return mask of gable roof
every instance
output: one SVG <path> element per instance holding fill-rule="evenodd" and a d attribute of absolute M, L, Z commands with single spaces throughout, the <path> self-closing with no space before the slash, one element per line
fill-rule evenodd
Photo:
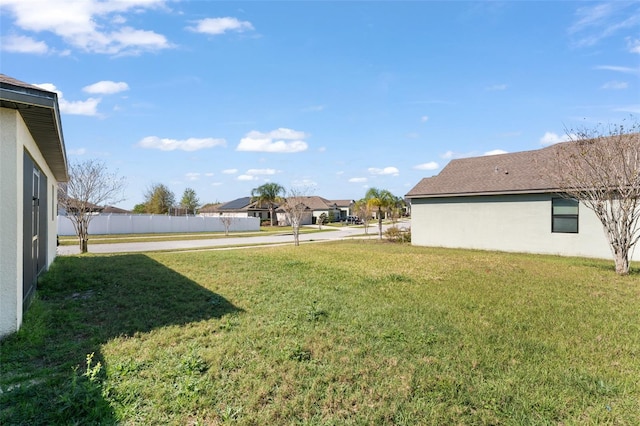
<path fill-rule="evenodd" d="M 210 213 L 217 212 L 219 207 L 224 204 L 220 203 L 216 203 L 214 204 L 209 204 L 199 209 L 198 210 L 199 213 Z"/>
<path fill-rule="evenodd" d="M 487 156 L 458 159 L 453 160 L 436 176 L 422 179 L 406 196 L 410 198 L 504 194 L 554 192 L 558 190 L 544 169 L 554 163 L 556 150 L 563 144 L 558 144 L 537 150 Z"/>
<path fill-rule="evenodd" d="M 330 200 L 330 202 L 334 203 L 339 207 L 350 207 L 356 201 L 348 199 L 343 199 L 345 200 Z"/>
<path fill-rule="evenodd" d="M 17 110 L 21 115 L 38 148 L 46 160 L 56 180 L 60 182 L 68 181 L 67 159 L 60 117 L 57 94 L 37 87 L 0 73 L 0 107 Z"/>
<path fill-rule="evenodd" d="M 337 209 L 337 205 L 334 202 L 318 196 L 301 196 L 299 197 L 295 197 L 299 202 L 301 204 L 305 206 L 305 209 L 316 211 L 320 211 L 333 209 Z M 280 212 L 285 211 L 281 207 L 276 211 Z"/>
<path fill-rule="evenodd" d="M 302 203 L 306 205 L 309 208 L 313 210 L 325 210 L 330 209 L 336 207 L 334 202 L 318 196 L 306 196 L 304 197 L 299 197 Z"/>
<path fill-rule="evenodd" d="M 109 214 L 129 214 L 132 212 L 131 211 L 114 206 L 106 206 L 102 209 L 102 213 Z"/>

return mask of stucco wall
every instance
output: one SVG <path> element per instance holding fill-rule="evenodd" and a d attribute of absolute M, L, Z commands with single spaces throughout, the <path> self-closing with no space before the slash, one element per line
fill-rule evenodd
<path fill-rule="evenodd" d="M 4 201 L 0 204 L 0 228 L 2 235 L 0 239 L 0 337 L 16 330 L 20 326 L 22 315 L 22 196 L 22 149 L 18 147 L 17 139 L 18 113 L 4 108 L 0 108 L 0 192 Z"/>
<path fill-rule="evenodd" d="M 22 321 L 23 239 L 23 156 L 26 149 L 47 179 L 47 267 L 54 261 L 56 253 L 56 239 L 57 221 L 55 213 L 55 201 L 57 197 L 57 184 L 52 172 L 38 148 L 20 114 L 12 109 L 0 108 L 0 191 L 3 201 L 0 205 L 0 227 L 2 238 L 0 238 L 0 337 L 15 331 L 20 327 Z"/>
<path fill-rule="evenodd" d="M 424 246 L 436 246 L 550 254 L 604 258 L 613 258 L 600 223 L 592 211 L 581 204 L 579 208 L 579 234 L 551 233 L 551 194 L 532 194 L 526 195 L 485 196 L 445 198 L 412 199 L 412 244 Z M 636 252 L 633 260 L 640 260 L 640 252 Z"/>

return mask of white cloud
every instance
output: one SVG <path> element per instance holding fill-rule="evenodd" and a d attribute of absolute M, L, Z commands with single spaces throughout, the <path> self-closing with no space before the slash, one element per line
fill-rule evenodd
<path fill-rule="evenodd" d="M 421 117 L 420 120 L 423 123 L 427 122 L 429 120 L 429 116 L 425 115 Z"/>
<path fill-rule="evenodd" d="M 239 175 L 237 178 L 237 180 L 242 181 L 251 181 L 260 179 L 256 176 L 243 174 L 244 175 Z"/>
<path fill-rule="evenodd" d="M 354 178 L 350 178 L 348 181 L 348 182 L 353 183 L 363 183 L 367 182 L 368 179 L 365 177 L 356 177 Z"/>
<path fill-rule="evenodd" d="M 492 85 L 485 88 L 485 90 L 490 91 L 503 91 L 507 89 L 509 87 L 505 84 L 494 84 L 496 85 Z"/>
<path fill-rule="evenodd" d="M 49 48 L 45 42 L 36 40 L 28 36 L 14 35 L 3 36 L 2 42 L 0 45 L 1 50 L 9 52 L 18 53 L 44 54 L 49 53 Z"/>
<path fill-rule="evenodd" d="M 450 150 L 448 151 L 447 151 L 443 154 L 440 156 L 444 159 L 448 159 L 459 158 L 464 154 L 459 154 Z"/>
<path fill-rule="evenodd" d="M 147 10 L 165 7 L 165 0 L 100 1 L 96 0 L 71 1 L 65 0 L 30 1 L 18 0 L 3 0 L 0 5 L 4 12 L 9 11 L 6 15 L 14 18 L 13 23 L 17 29 L 36 33 L 49 32 L 58 36 L 66 43 L 76 48 L 93 53 L 120 54 L 136 54 L 145 51 L 156 51 L 172 47 L 165 37 L 152 31 L 136 29 L 122 25 L 126 20 L 122 14 L 129 13 L 139 13 Z"/>
<path fill-rule="evenodd" d="M 256 131 L 251 131 L 241 140 L 236 149 L 238 151 L 260 152 L 283 153 L 296 153 L 308 150 L 308 145 L 303 139 L 309 136 L 303 132 L 285 128 L 279 128 L 267 133 Z"/>
<path fill-rule="evenodd" d="M 58 103 L 61 113 L 73 115 L 79 115 L 94 116 L 98 115 L 97 107 L 101 100 L 100 98 L 89 98 L 83 101 L 69 101 L 64 98 L 63 92 L 57 89 L 56 86 L 50 83 L 34 84 L 34 85 L 48 91 L 55 92 L 58 96 Z"/>
<path fill-rule="evenodd" d="M 609 1 L 609 2 L 586 6 L 578 8 L 576 13 L 577 19 L 568 29 L 568 33 L 575 38 L 574 44 L 579 47 L 595 45 L 603 39 L 613 36 L 621 32 L 630 30 L 633 31 L 639 20 L 640 16 L 633 2 L 617 2 Z"/>
<path fill-rule="evenodd" d="M 618 90 L 627 89 L 629 85 L 628 84 L 627 82 L 615 81 L 610 81 L 606 83 L 600 88 L 605 89 Z"/>
<path fill-rule="evenodd" d="M 212 181 L 211 186 L 220 186 L 224 183 L 220 182 L 213 182 Z"/>
<path fill-rule="evenodd" d="M 499 155 L 508 153 L 507 151 L 500 149 L 493 149 L 495 150 L 488 151 L 483 154 L 485 156 Z"/>
<path fill-rule="evenodd" d="M 224 174 L 236 174 L 238 171 L 238 169 L 234 169 L 236 168 L 232 169 L 226 169 L 221 172 Z"/>
<path fill-rule="evenodd" d="M 215 176 L 214 175 L 214 173 L 210 172 L 208 172 L 204 174 L 204 176 L 209 177 Z"/>
<path fill-rule="evenodd" d="M 629 50 L 629 52 L 634 53 L 640 54 L 640 39 L 633 39 L 629 38 L 628 40 L 627 38 L 627 43 Z"/>
<path fill-rule="evenodd" d="M 555 144 L 562 142 L 565 142 L 571 139 L 571 136 L 567 135 L 559 135 L 553 132 L 546 132 L 540 140 L 540 144 L 544 146 L 547 146 Z"/>
<path fill-rule="evenodd" d="M 432 161 L 426 163 L 420 164 L 413 167 L 414 169 L 421 170 L 435 170 L 439 168 L 439 164 L 436 162 Z"/>
<path fill-rule="evenodd" d="M 442 154 L 440 158 L 447 159 L 455 159 L 466 158 L 476 156 L 478 155 L 477 152 L 465 152 L 467 153 L 456 152 L 449 150 Z"/>
<path fill-rule="evenodd" d="M 278 173 L 278 171 L 274 169 L 248 169 L 245 174 L 254 176 L 259 175 L 273 175 L 277 173 Z"/>
<path fill-rule="evenodd" d="M 596 66 L 595 69 L 601 70 L 605 70 L 624 73 L 632 74 L 636 74 L 640 73 L 640 68 L 636 68 L 620 66 L 603 65 L 601 66 Z"/>
<path fill-rule="evenodd" d="M 197 21 L 195 26 L 188 27 L 188 29 L 195 32 L 213 35 L 219 35 L 229 31 L 239 32 L 250 31 L 254 29 L 253 25 L 247 21 L 241 21 L 236 18 L 230 17 L 224 17 L 220 18 L 208 18 Z"/>
<path fill-rule="evenodd" d="M 129 90 L 129 85 L 125 82 L 101 81 L 87 86 L 83 87 L 83 91 L 93 94 L 113 94 Z"/>
<path fill-rule="evenodd" d="M 200 176 L 200 173 L 194 172 L 188 172 L 190 173 L 186 173 L 185 176 L 186 177 L 188 181 L 194 181 L 199 180 Z"/>
<path fill-rule="evenodd" d="M 376 168 L 368 168 L 369 173 L 373 174 L 374 175 L 390 175 L 397 176 L 399 175 L 399 171 L 396 167 L 390 166 L 382 169 Z"/>
<path fill-rule="evenodd" d="M 166 138 L 161 138 L 154 136 L 149 136 L 142 139 L 137 145 L 142 148 L 157 149 L 164 151 L 182 150 L 183 151 L 193 151 L 220 146 L 225 146 L 227 142 L 223 139 L 209 138 L 190 138 L 183 140 L 170 139 Z"/>

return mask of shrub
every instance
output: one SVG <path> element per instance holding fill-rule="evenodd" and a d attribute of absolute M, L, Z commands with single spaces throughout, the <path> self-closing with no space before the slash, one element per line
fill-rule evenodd
<path fill-rule="evenodd" d="M 410 228 L 401 228 L 394 226 L 387 229 L 384 234 L 388 241 L 396 243 L 407 243 L 411 242 L 411 232 Z"/>

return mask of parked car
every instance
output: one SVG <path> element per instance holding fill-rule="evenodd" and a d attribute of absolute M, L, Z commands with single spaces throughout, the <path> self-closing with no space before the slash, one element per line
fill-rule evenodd
<path fill-rule="evenodd" d="M 347 224 L 362 224 L 362 222 L 358 216 L 347 216 L 346 221 Z"/>

